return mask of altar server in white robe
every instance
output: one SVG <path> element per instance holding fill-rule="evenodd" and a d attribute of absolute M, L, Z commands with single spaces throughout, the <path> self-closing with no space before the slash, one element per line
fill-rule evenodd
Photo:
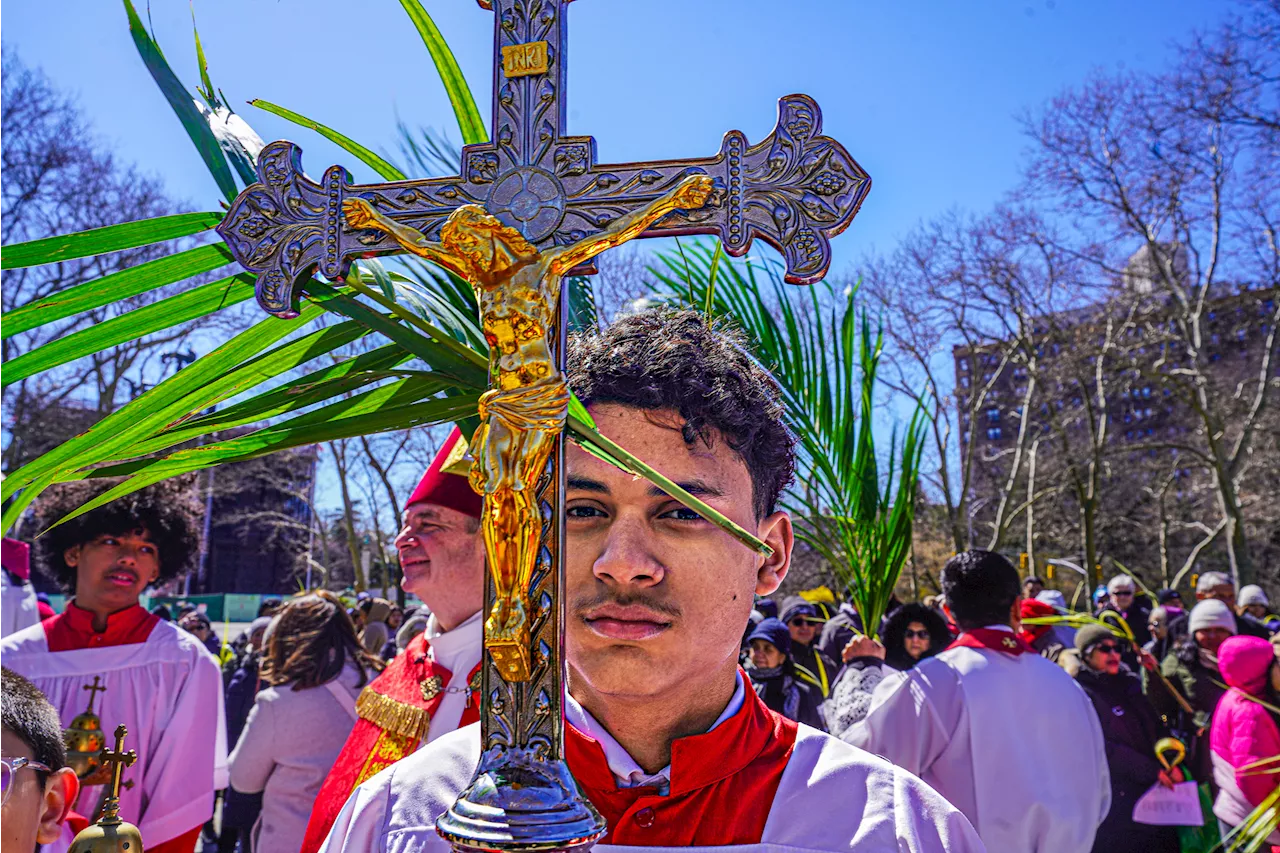
<path fill-rule="evenodd" d="M 811 851 L 893 851 L 969 853 L 984 849 L 967 819 L 919 779 L 887 762 L 768 710 L 737 665 L 740 640 L 756 594 L 772 594 L 787 574 L 793 542 L 790 518 L 775 506 L 794 466 L 793 441 L 782 422 L 777 386 L 736 337 L 710 328 L 699 313 L 651 311 L 625 317 L 603 332 L 571 339 L 569 383 L 607 435 L 767 542 L 773 554 L 759 555 L 648 483 L 571 446 L 567 458 L 566 634 L 569 674 L 565 759 L 579 786 L 608 824 L 596 851 L 701 847 Z M 441 738 L 360 785 L 337 819 L 324 851 L 447 851 L 434 825 L 471 779 L 481 750 L 477 724 Z"/>
<path fill-rule="evenodd" d="M 104 732 L 127 725 L 129 748 L 137 752 L 138 760 L 125 774 L 133 786 L 120 791 L 120 817 L 138 826 L 149 853 L 191 853 L 213 811 L 215 790 L 228 785 L 226 741 L 221 679 L 218 664 L 195 636 L 139 607 L 138 598 L 147 585 L 175 575 L 195 553 L 198 540 L 197 511 L 175 484 L 163 484 L 98 508 L 48 532 L 38 541 L 47 570 L 75 594 L 63 613 L 3 639 L 0 649 L 5 666 L 29 678 L 49 699 L 66 727 L 87 708 L 91 695 Z M 36 507 L 44 528 L 103 488 L 74 484 L 47 494 Z M 75 811 L 89 816 L 98 808 L 106 787 L 89 779 L 82 789 Z"/>
<path fill-rule="evenodd" d="M 907 671 L 889 675 L 876 689 L 868 716 L 845 735 L 845 739 L 922 778 L 969 817 L 990 853 L 1087 853 L 1110 806 L 1109 776 L 1101 730 L 1089 699 L 1066 672 L 1030 649 L 1014 632 L 1019 612 L 1019 579 L 1015 567 L 1000 554 L 975 550 L 956 555 L 945 565 L 941 579 L 948 614 L 963 632 L 948 649 Z M 884 654 L 872 640 L 855 638 L 856 654 Z"/>
<path fill-rule="evenodd" d="M 0 545 L 0 637 L 10 634 L 39 622 L 38 601 L 30 577 L 29 544 L 5 537 Z"/>

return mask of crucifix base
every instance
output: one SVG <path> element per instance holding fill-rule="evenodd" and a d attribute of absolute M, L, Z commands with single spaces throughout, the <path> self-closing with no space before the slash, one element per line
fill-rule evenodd
<path fill-rule="evenodd" d="M 565 850 L 586 851 L 606 832 L 606 822 L 580 792 L 565 762 L 561 759 L 546 759 L 544 750 L 538 747 L 511 748 L 495 747 L 482 754 L 476 777 L 447 813 L 437 821 L 437 832 L 460 853 L 479 851 L 525 851 L 541 853 Z"/>

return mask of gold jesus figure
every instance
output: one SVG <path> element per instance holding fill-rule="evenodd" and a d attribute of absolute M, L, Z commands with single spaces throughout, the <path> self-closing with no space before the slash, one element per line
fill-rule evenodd
<path fill-rule="evenodd" d="M 528 589 L 537 563 L 542 521 L 534 490 L 565 423 L 569 392 L 552 354 L 562 279 L 572 268 L 637 236 L 672 211 L 702 208 L 713 190 L 712 180 L 705 175 L 688 176 L 672 191 L 577 243 L 539 251 L 520 234 L 475 204 L 458 207 L 441 228 L 440 242 L 429 242 L 422 233 L 387 218 L 361 198 L 343 202 L 344 217 L 350 228 L 380 230 L 395 239 L 405 250 L 434 262 L 471 283 L 477 296 L 482 328 L 490 349 L 490 389 L 479 398 L 480 427 L 469 445 L 475 461 L 470 473 L 471 486 L 485 498 L 481 524 L 497 598 L 485 624 L 486 647 L 507 681 L 528 681 L 531 671 Z"/>

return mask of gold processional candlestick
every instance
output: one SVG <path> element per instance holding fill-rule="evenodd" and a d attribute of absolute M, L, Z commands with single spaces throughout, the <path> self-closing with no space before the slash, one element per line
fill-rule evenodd
<path fill-rule="evenodd" d="M 69 853 L 143 853 L 143 843 L 137 827 L 120 819 L 118 813 L 124 768 L 133 765 L 137 759 L 136 751 L 124 752 L 124 743 L 128 728 L 122 724 L 115 729 L 115 750 L 102 750 L 101 761 L 104 766 L 113 766 L 111 788 L 104 802 L 101 816 L 97 821 L 78 833 L 69 849 Z"/>

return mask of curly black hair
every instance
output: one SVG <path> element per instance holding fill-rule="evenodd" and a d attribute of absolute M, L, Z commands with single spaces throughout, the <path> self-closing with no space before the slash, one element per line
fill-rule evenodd
<path fill-rule="evenodd" d="M 105 534 L 119 535 L 138 529 L 145 529 L 159 550 L 161 582 L 187 569 L 198 550 L 203 509 L 198 500 L 195 476 L 191 475 L 167 480 L 113 501 L 50 530 L 51 526 L 79 507 L 121 482 L 113 479 L 90 480 L 61 484 L 46 491 L 32 505 L 37 530 L 46 532 L 36 539 L 38 566 L 46 575 L 70 592 L 75 590 L 76 569 L 65 564 L 65 550 Z"/>
<path fill-rule="evenodd" d="M 778 386 L 772 375 L 751 356 L 741 334 L 692 311 L 655 308 L 620 318 L 602 331 L 591 330 L 570 337 L 567 355 L 569 385 L 584 404 L 613 403 L 648 410 L 672 409 L 684 419 L 683 438 L 688 445 L 699 439 L 710 446 L 717 431 L 745 463 L 753 483 L 753 507 L 758 519 L 773 513 L 783 489 L 793 480 L 795 462 L 794 439 L 785 425 Z"/>

